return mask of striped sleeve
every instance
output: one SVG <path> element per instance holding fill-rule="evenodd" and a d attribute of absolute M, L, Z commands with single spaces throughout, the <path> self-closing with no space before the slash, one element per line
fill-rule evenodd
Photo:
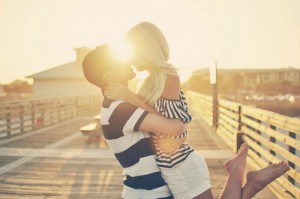
<path fill-rule="evenodd" d="M 106 139 L 116 139 L 128 133 L 132 133 L 133 131 L 137 132 L 141 123 L 144 119 L 148 113 L 146 110 L 137 107 L 126 102 L 123 102 L 118 105 L 113 111 L 109 119 L 108 120 L 108 125 L 102 125 L 103 131 L 109 132 L 106 137 Z"/>

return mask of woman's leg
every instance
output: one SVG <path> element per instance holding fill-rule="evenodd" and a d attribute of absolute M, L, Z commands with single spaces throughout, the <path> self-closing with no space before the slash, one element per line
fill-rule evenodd
<path fill-rule="evenodd" d="M 283 161 L 279 163 L 270 165 L 263 169 L 256 171 L 251 171 L 247 173 L 247 182 L 243 188 L 242 188 L 244 172 L 246 164 L 247 153 L 249 148 L 247 144 L 243 144 L 240 148 L 237 154 L 234 158 L 229 160 L 225 163 L 225 167 L 228 172 L 228 177 L 225 186 L 221 195 L 219 199 L 250 199 L 254 196 L 266 186 L 280 176 L 287 172 L 290 168 L 288 164 Z M 211 189 L 210 189 L 194 198 L 195 199 L 212 199 L 213 195 Z"/>
<path fill-rule="evenodd" d="M 228 177 L 224 188 L 220 197 L 222 199 L 241 199 L 242 193 L 242 185 L 244 172 L 246 163 L 246 159 L 248 150 L 248 146 L 247 144 L 243 144 L 240 148 L 238 152 L 235 157 L 229 160 L 225 163 L 225 168 L 227 169 L 228 173 Z M 213 195 L 211 189 L 210 189 L 194 198 L 195 199 L 209 199 L 213 198 Z"/>
<path fill-rule="evenodd" d="M 282 162 L 275 164 L 270 165 L 263 169 L 256 171 L 251 171 L 247 173 L 247 181 L 242 191 L 242 198 L 245 199 L 250 199 L 255 196 L 255 194 L 262 190 L 265 187 L 270 183 L 285 173 L 290 169 L 289 165 L 285 162 L 282 161 Z"/>
<path fill-rule="evenodd" d="M 243 178 L 246 164 L 246 160 L 248 151 L 248 147 L 249 148 L 247 144 L 243 144 L 240 148 L 237 154 L 234 158 L 229 160 L 225 163 L 225 167 L 228 172 L 227 182 L 226 180 L 225 186 L 220 197 L 220 199 L 241 199 L 242 195 L 242 190 Z"/>

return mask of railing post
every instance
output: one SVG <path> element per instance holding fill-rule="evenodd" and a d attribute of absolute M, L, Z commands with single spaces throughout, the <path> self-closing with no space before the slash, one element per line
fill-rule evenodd
<path fill-rule="evenodd" d="M 24 107 L 22 103 L 20 105 L 20 133 L 24 133 Z"/>
<path fill-rule="evenodd" d="M 35 120 L 36 122 L 35 115 L 35 110 L 34 101 L 31 101 L 31 122 L 32 128 L 30 129 L 34 130 L 35 128 Z"/>
<path fill-rule="evenodd" d="M 262 134 L 263 133 L 259 130 L 256 130 L 257 133 L 260 137 Z M 262 121 L 258 119 L 255 119 L 257 123 L 262 124 Z M 261 152 L 260 154 L 257 150 L 256 153 L 259 157 L 262 157 Z M 261 142 L 257 140 L 255 142 L 260 146 L 261 146 Z"/>
<path fill-rule="evenodd" d="M 45 124 L 45 118 L 44 120 L 45 115 L 44 111 L 45 109 L 44 104 L 45 106 L 45 102 L 41 103 L 42 106 L 41 107 L 41 114 L 40 118 L 41 126 L 42 128 Z"/>
<path fill-rule="evenodd" d="M 270 137 L 269 140 L 271 143 L 276 143 L 276 139 L 274 137 Z M 269 150 L 272 155 L 275 156 L 276 156 L 276 152 L 272 150 Z M 274 130 L 275 131 L 276 131 L 276 127 L 274 125 L 270 125 L 270 128 Z"/>
<path fill-rule="evenodd" d="M 238 127 L 236 135 L 236 147 L 235 152 L 239 152 L 238 151 L 240 147 L 243 143 L 242 136 L 243 134 L 241 130 L 242 126 L 242 107 L 240 104 L 238 107 Z"/>
<path fill-rule="evenodd" d="M 11 104 L 8 104 L 8 106 L 6 106 L 6 124 L 7 136 L 8 138 L 11 134 Z"/>
<path fill-rule="evenodd" d="M 295 155 L 296 157 L 296 149 L 293 147 L 289 146 L 289 152 Z M 296 183 L 295 179 L 290 177 L 291 176 L 288 176 L 288 180 L 294 185 L 296 185 Z M 291 138 L 296 140 L 296 134 L 292 132 L 289 132 L 289 137 L 291 137 Z M 296 167 L 294 162 L 288 161 L 289 164 L 291 168 L 295 169 Z"/>
<path fill-rule="evenodd" d="M 217 86 L 218 88 L 217 71 L 217 60 L 215 60 L 215 65 L 211 67 L 210 68 L 210 84 L 212 85 L 213 93 L 213 122 L 212 120 L 213 125 L 212 126 L 215 131 L 217 130 L 218 122 L 218 93 Z"/>
<path fill-rule="evenodd" d="M 218 125 L 217 122 L 218 124 L 218 100 L 217 87 L 217 83 L 213 84 L 212 83 L 213 89 L 213 129 L 216 130 Z"/>

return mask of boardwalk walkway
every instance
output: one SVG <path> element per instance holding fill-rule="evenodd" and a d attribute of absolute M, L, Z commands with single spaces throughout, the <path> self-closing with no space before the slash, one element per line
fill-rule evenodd
<path fill-rule="evenodd" d="M 78 130 L 81 126 L 89 123 L 93 120 L 92 117 L 79 118 L 30 133 L 8 139 L 0 140 L 0 198 L 6 199 L 13 198 L 86 198 L 120 198 L 122 187 L 122 170 L 118 163 L 102 141 L 96 144 L 86 143 L 84 138 Z M 189 134 L 188 141 L 192 146 L 206 157 L 211 177 L 212 187 L 215 198 L 219 196 L 226 179 L 226 173 L 223 168 L 223 164 L 227 158 L 232 157 L 233 153 L 229 147 L 205 124 L 201 118 L 194 116 L 193 122 L 189 125 Z M 267 190 L 255 198 L 272 199 L 277 198 Z"/>

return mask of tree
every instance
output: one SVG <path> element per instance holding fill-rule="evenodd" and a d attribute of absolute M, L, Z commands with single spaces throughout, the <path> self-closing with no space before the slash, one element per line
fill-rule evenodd
<path fill-rule="evenodd" d="M 26 81 L 20 80 L 16 80 L 14 81 L 9 84 L 3 86 L 3 90 L 7 93 L 31 93 L 32 91 L 32 85 L 31 85 Z"/>

